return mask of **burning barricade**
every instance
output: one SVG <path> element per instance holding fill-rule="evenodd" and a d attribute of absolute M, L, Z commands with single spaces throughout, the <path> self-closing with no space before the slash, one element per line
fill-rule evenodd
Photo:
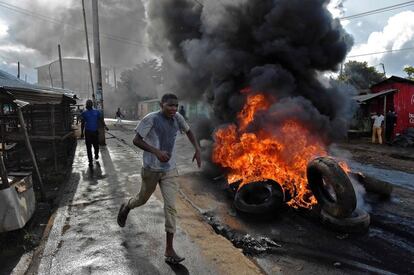
<path fill-rule="evenodd" d="M 237 114 L 238 122 L 219 129 L 215 132 L 215 144 L 212 157 L 213 162 L 228 170 L 227 178 L 228 184 L 237 186 L 234 202 L 237 209 L 243 212 L 254 213 L 261 213 L 273 211 L 285 203 L 294 208 L 304 208 L 309 209 L 318 204 L 322 221 L 336 229 L 349 232 L 360 231 L 367 228 L 370 221 L 369 214 L 362 210 L 356 208 L 356 196 L 351 181 L 341 165 L 346 167 L 345 163 L 338 164 L 334 159 L 328 156 L 326 148 L 321 140 L 298 121 L 293 120 L 285 120 L 278 129 L 250 129 L 250 124 L 261 111 L 267 111 L 275 100 L 260 93 L 252 93 L 247 96 L 245 107 Z"/>

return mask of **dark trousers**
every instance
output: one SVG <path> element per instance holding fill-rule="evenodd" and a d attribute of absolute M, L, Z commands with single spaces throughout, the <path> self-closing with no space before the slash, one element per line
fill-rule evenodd
<path fill-rule="evenodd" d="M 386 129 L 385 136 L 387 142 L 391 142 L 392 140 L 392 136 L 394 128 L 394 125 L 389 125 L 391 126 L 386 125 Z"/>
<path fill-rule="evenodd" d="M 92 145 L 94 148 L 94 152 L 95 156 L 98 156 L 99 154 L 99 148 L 98 131 L 87 131 L 86 129 L 85 134 L 85 142 L 87 150 L 88 159 L 91 164 L 93 160 L 92 155 Z"/>

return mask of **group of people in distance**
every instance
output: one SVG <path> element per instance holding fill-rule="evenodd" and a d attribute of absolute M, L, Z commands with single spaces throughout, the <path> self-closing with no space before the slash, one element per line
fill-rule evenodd
<path fill-rule="evenodd" d="M 392 139 L 393 132 L 396 125 L 397 120 L 397 116 L 396 112 L 392 109 L 390 109 L 387 113 L 385 118 L 381 113 L 377 112 L 376 114 L 371 116 L 372 121 L 373 119 L 372 136 L 372 143 L 376 143 L 377 138 L 379 144 L 383 144 L 382 135 L 382 131 L 384 124 L 384 119 L 385 121 L 385 139 L 387 143 L 391 143 Z"/>

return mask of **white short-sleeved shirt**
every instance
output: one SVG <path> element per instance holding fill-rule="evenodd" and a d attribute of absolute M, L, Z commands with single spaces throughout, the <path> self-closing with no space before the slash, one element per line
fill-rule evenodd
<path fill-rule="evenodd" d="M 377 116 L 379 115 L 375 115 L 370 118 L 374 119 L 374 122 L 373 127 L 381 127 L 383 120 L 384 122 L 384 117 L 383 115 Z"/>
<path fill-rule="evenodd" d="M 177 134 L 179 130 L 186 132 L 189 132 L 190 127 L 185 120 L 182 115 L 177 112 L 173 118 L 169 118 L 163 115 L 161 111 L 157 111 L 148 114 L 140 121 L 134 131 L 141 136 L 146 143 L 160 150 L 168 152 L 171 156 L 169 162 L 160 162 L 156 156 L 150 152 L 144 151 L 143 156 L 143 164 L 144 168 L 159 172 L 164 172 L 176 168 L 176 155 L 174 147 Z"/>

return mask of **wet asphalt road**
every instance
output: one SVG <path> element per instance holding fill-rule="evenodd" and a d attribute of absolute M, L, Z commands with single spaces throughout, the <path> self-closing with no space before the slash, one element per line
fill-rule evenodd
<path fill-rule="evenodd" d="M 73 170 L 68 188 L 55 218 L 54 225 L 50 233 L 39 268 L 38 274 L 190 274 L 216 274 L 214 267 L 204 262 L 198 249 L 180 228 L 176 236 L 176 250 L 187 257 L 183 264 L 173 268 L 164 263 L 164 216 L 161 202 L 154 197 L 150 199 L 146 206 L 137 211 L 132 211 L 125 228 L 121 229 L 116 222 L 116 217 L 120 204 L 128 197 L 130 193 L 138 191 L 140 175 L 138 165 L 140 156 L 132 150 L 113 139 L 108 139 L 107 143 L 112 145 L 103 148 L 100 158 L 92 170 L 87 167 L 87 158 L 83 142 L 79 142 L 73 166 Z"/>

